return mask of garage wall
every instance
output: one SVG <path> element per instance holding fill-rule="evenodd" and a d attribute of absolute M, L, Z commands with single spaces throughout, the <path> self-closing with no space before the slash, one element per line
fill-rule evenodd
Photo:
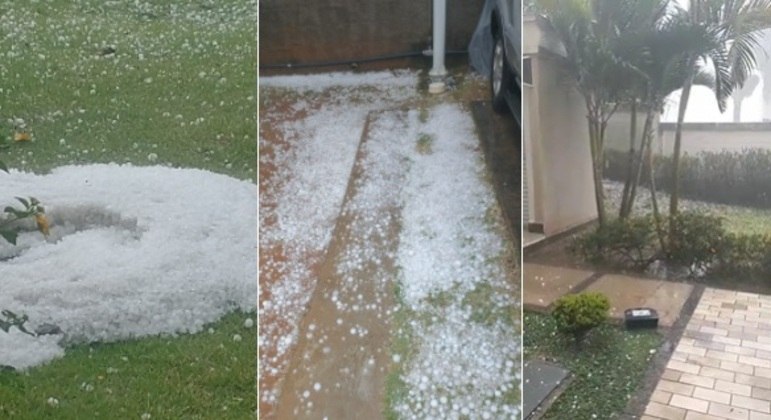
<path fill-rule="evenodd" d="M 424 50 L 431 44 L 431 0 L 387 0 L 371 1 L 349 0 L 261 0 L 259 4 L 260 14 L 259 43 L 260 65 L 332 61 Z M 471 37 L 484 4 L 484 0 L 447 0 L 447 50 L 465 50 Z"/>

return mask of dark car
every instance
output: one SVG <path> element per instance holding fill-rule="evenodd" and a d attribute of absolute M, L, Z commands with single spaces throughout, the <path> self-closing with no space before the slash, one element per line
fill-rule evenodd
<path fill-rule="evenodd" d="M 487 0 L 471 42 L 469 46 L 469 52 L 472 65 L 478 72 L 489 76 L 493 108 L 500 113 L 511 111 L 519 122 L 521 79 L 521 0 Z"/>

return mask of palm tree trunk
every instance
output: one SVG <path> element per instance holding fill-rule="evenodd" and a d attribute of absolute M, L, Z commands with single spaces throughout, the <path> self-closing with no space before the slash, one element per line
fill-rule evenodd
<path fill-rule="evenodd" d="M 666 244 L 665 233 L 662 229 L 661 218 L 656 194 L 655 171 L 654 153 L 652 147 L 652 132 L 648 132 L 646 135 L 648 138 L 648 159 L 650 168 L 649 175 L 650 173 L 649 181 L 654 221 L 657 235 L 662 252 L 666 252 Z"/>
<path fill-rule="evenodd" d="M 683 124 L 691 89 L 695 75 L 695 62 L 691 59 L 691 65 L 687 67 L 690 72 L 683 86 L 679 104 L 678 117 L 675 133 L 672 167 L 672 192 L 670 198 L 669 217 L 670 215 L 670 240 L 673 238 L 676 227 L 674 222 L 678 211 L 678 205 L 680 185 L 680 160 Z"/>
<path fill-rule="evenodd" d="M 596 116 L 596 113 L 590 111 L 587 117 L 589 125 L 590 145 L 592 164 L 592 169 L 595 192 L 595 199 L 597 208 L 598 222 L 600 226 L 604 226 L 606 219 L 606 215 L 604 205 L 604 193 L 602 183 L 602 169 L 601 134 L 603 130 L 601 130 L 601 119 Z"/>
<path fill-rule="evenodd" d="M 634 175 L 635 151 L 635 141 L 637 126 L 637 99 L 633 98 L 631 103 L 630 118 L 630 144 L 628 158 L 627 176 L 625 181 L 621 204 L 619 212 L 619 218 L 623 219 L 627 217 L 630 213 L 631 208 L 628 203 L 630 199 L 629 197 L 632 180 Z"/>
<path fill-rule="evenodd" d="M 636 198 L 637 187 L 640 183 L 642 175 L 646 154 L 646 150 L 650 149 L 651 137 L 649 134 L 653 123 L 654 111 L 651 109 L 646 112 L 646 117 L 643 128 L 643 135 L 640 148 L 637 156 L 634 176 L 630 188 L 628 207 L 627 211 L 630 215 L 632 213 L 633 205 Z"/>

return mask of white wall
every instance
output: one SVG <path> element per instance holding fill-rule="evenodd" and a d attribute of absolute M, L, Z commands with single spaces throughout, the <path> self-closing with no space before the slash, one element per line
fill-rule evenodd
<path fill-rule="evenodd" d="M 683 130 L 682 147 L 683 153 L 694 154 L 702 151 L 713 152 L 719 152 L 723 150 L 734 151 L 750 148 L 757 148 L 771 150 L 771 123 L 686 123 Z M 662 152 L 667 155 L 672 155 L 673 149 L 675 128 L 673 123 L 661 123 L 659 137 L 663 142 Z"/>
<path fill-rule="evenodd" d="M 631 112 L 626 109 L 619 109 L 611 118 L 608 122 L 605 135 L 605 146 L 606 150 L 629 151 Z M 646 116 L 644 110 L 637 110 L 637 134 L 635 140 L 635 149 L 638 150 L 641 142 L 641 137 L 644 126 Z M 658 131 L 658 118 L 654 117 L 653 130 L 654 136 Z M 658 141 L 654 138 L 654 142 Z"/>
<path fill-rule="evenodd" d="M 596 211 L 586 115 L 583 98 L 572 86 L 569 80 L 557 68 L 557 63 L 546 54 L 541 54 L 532 57 L 534 88 L 525 90 L 525 107 L 529 108 L 529 121 L 525 121 L 530 127 L 531 164 L 533 179 L 534 220 L 543 224 L 545 235 L 552 235 L 596 218 Z"/>

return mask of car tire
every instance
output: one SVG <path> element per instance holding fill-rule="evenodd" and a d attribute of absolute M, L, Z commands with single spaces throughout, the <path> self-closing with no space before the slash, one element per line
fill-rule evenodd
<path fill-rule="evenodd" d="M 504 113 L 508 111 L 508 107 L 505 97 L 506 92 L 511 89 L 512 77 L 511 71 L 508 66 L 504 47 L 502 34 L 496 32 L 494 39 L 494 45 L 491 65 L 490 80 L 490 85 L 492 100 L 492 108 L 498 113 Z"/>

